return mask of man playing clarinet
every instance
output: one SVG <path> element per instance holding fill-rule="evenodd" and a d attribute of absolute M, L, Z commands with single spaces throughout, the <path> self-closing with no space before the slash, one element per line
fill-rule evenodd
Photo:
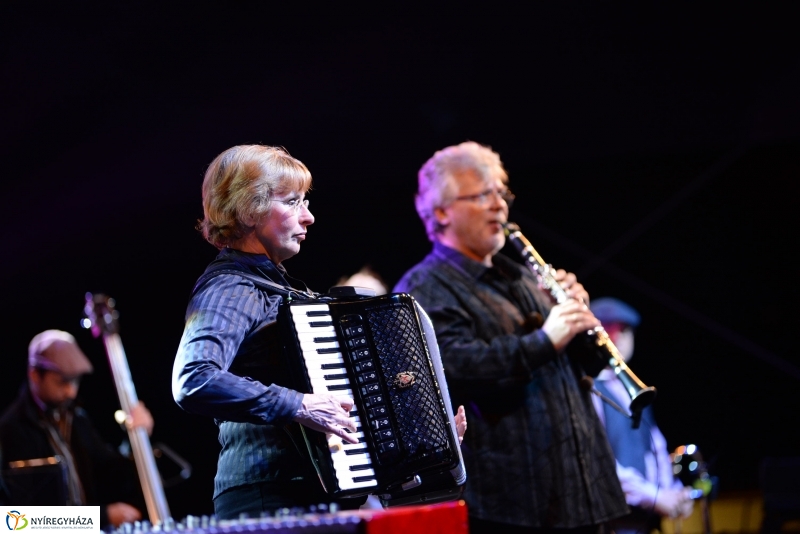
<path fill-rule="evenodd" d="M 583 371 L 568 355 L 568 345 L 575 335 L 600 325 L 585 304 L 589 296 L 573 275 L 559 270 L 555 276 L 572 299 L 557 305 L 540 287 L 532 273 L 523 266 L 498 253 L 505 243 L 504 227 L 513 196 L 507 187 L 507 176 L 497 153 L 471 141 L 436 152 L 420 169 L 416 206 L 434 248 L 429 255 L 403 276 L 394 291 L 411 293 L 428 313 L 434 325 L 453 401 L 466 406 L 471 429 L 464 439 L 463 450 L 469 479 L 465 494 L 469 508 L 471 532 L 600 532 L 606 522 L 629 512 L 616 475 L 614 458 L 588 392 L 579 386 Z"/>

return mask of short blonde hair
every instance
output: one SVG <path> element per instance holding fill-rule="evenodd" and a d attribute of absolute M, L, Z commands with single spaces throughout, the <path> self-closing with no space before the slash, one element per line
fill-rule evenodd
<path fill-rule="evenodd" d="M 416 209 L 425 226 L 429 240 L 435 241 L 437 233 L 442 231 L 434 213 L 436 208 L 449 206 L 457 196 L 454 176 L 469 171 L 474 172 L 485 181 L 489 182 L 499 176 L 503 183 L 507 183 L 508 177 L 498 154 L 490 148 L 471 141 L 467 141 L 457 145 L 447 147 L 435 153 L 421 168 L 418 175 L 418 191 L 415 198 Z"/>
<path fill-rule="evenodd" d="M 204 218 L 197 226 L 207 241 L 218 248 L 223 248 L 244 237 L 255 225 L 258 219 L 269 211 L 272 198 L 290 191 L 307 191 L 311 186 L 311 174 L 303 163 L 292 157 L 283 148 L 259 145 L 239 145 L 224 151 L 213 160 L 206 171 L 202 188 Z"/>

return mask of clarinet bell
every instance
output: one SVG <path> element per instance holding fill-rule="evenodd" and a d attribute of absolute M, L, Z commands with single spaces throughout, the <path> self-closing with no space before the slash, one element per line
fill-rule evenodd
<path fill-rule="evenodd" d="M 630 372 L 630 369 L 617 371 L 620 368 L 613 368 L 614 372 L 623 384 L 631 399 L 629 410 L 633 413 L 639 413 L 653 402 L 656 396 L 656 388 L 652 386 L 646 386 L 634 375 Z"/>

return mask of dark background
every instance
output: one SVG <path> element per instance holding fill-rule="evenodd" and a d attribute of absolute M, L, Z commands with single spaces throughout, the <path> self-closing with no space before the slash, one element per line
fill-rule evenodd
<path fill-rule="evenodd" d="M 552 6 L 499 15 L 466 3 L 458 11 L 368 16 L 345 7 L 334 13 L 284 13 L 246 2 L 159 5 L 144 3 L 55 6 L 7 0 L 0 9 L 0 142 L 3 255 L 0 263 L 4 364 L 0 408 L 11 401 L 24 377 L 27 343 L 40 330 L 56 328 L 72 331 L 97 368 L 84 382 L 81 395 L 101 431 L 114 443 L 124 438 L 111 416 L 118 405 L 101 343 L 79 327 L 85 291 L 103 291 L 116 298 L 123 340 L 138 393 L 156 417 L 154 440 L 167 444 L 194 465 L 191 480 L 167 490 L 174 517 L 209 512 L 217 449 L 212 420 L 183 413 L 171 400 L 170 374 L 191 286 L 216 253 L 192 227 L 201 215 L 200 186 L 206 165 L 223 149 L 248 142 L 281 145 L 309 166 L 315 180 L 310 205 L 317 220 L 299 256 L 286 263 L 291 273 L 321 291 L 368 263 L 392 284 L 430 248 L 413 207 L 416 170 L 437 149 L 469 139 L 490 145 L 502 156 L 518 199 L 510 214 L 549 263 L 576 272 L 593 297 L 615 295 L 637 308 L 643 317 L 632 367 L 644 381 L 660 389 L 655 412 L 671 447 L 697 443 L 724 491 L 758 489 L 758 463 L 767 456 L 800 455 L 796 426 L 800 373 L 796 345 L 798 316 L 795 253 L 800 162 L 800 49 L 792 9 L 733 2 L 714 4 L 647 3 L 647 7 L 605 2 Z"/>

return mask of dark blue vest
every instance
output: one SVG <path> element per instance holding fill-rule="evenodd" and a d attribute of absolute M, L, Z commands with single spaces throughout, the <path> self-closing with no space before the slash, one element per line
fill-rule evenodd
<path fill-rule="evenodd" d="M 642 414 L 642 423 L 638 429 L 633 429 L 631 419 L 624 416 L 607 403 L 603 402 L 606 432 L 617 462 L 623 466 L 637 469 L 642 475 L 646 477 L 645 454 L 652 451 L 650 429 L 654 421 L 651 407 L 646 407 Z M 616 398 L 602 380 L 596 380 L 595 385 L 600 392 L 612 399 Z"/>

